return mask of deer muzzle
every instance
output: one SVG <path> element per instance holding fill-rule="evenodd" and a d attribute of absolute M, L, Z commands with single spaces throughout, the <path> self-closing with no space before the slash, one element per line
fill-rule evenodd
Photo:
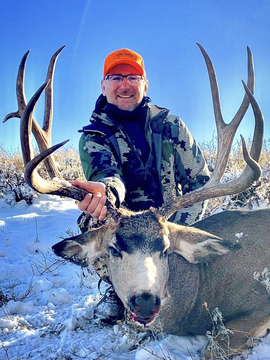
<path fill-rule="evenodd" d="M 134 295 L 129 299 L 128 304 L 130 314 L 133 320 L 134 320 L 144 325 L 150 324 L 152 322 L 159 311 L 161 302 L 160 297 L 151 294 L 146 292 L 143 293 L 139 295 Z"/>

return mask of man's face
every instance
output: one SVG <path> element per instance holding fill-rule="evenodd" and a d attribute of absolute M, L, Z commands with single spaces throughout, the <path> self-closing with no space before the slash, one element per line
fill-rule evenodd
<path fill-rule="evenodd" d="M 120 109 L 124 110 L 133 111 L 141 102 L 144 96 L 146 95 L 148 87 L 148 80 L 144 79 L 135 84 L 131 84 L 125 77 L 120 83 L 113 83 L 113 81 L 103 79 L 101 85 L 102 83 L 102 93 L 107 99 L 108 103 L 115 105 Z M 109 73 L 111 75 L 140 75 L 138 70 L 132 66 L 127 64 L 121 64 L 112 68 Z"/>

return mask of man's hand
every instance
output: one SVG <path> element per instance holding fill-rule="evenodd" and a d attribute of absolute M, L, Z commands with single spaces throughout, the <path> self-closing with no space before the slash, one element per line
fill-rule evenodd
<path fill-rule="evenodd" d="M 82 201 L 78 203 L 78 208 L 85 213 L 89 214 L 93 217 L 98 218 L 101 222 L 106 218 L 107 212 L 107 208 L 105 205 L 106 201 L 105 188 L 105 184 L 98 182 L 89 181 L 85 182 L 75 180 L 70 182 L 71 184 L 79 188 L 84 189 L 89 192 Z"/>

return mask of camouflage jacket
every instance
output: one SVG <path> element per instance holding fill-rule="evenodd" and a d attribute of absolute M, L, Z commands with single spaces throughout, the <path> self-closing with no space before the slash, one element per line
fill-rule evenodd
<path fill-rule="evenodd" d="M 118 204 L 122 203 L 131 210 L 141 210 L 162 206 L 164 195 L 167 187 L 173 182 L 177 195 L 179 196 L 202 186 L 209 178 L 208 170 L 202 153 L 182 120 L 175 116 L 169 114 L 169 110 L 146 103 L 148 109 L 145 124 L 145 137 L 149 147 L 149 156 L 143 161 L 138 149 L 131 140 L 124 127 L 104 112 L 91 114 L 90 125 L 86 126 L 81 130 L 82 134 L 79 144 L 79 148 L 82 165 L 87 180 L 98 181 L 108 184 L 118 199 Z M 204 211 L 205 203 L 199 203 L 178 211 L 169 220 L 187 225 L 199 220 Z"/>

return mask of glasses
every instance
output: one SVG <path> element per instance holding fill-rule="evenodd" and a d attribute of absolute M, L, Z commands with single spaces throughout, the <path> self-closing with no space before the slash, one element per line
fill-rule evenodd
<path fill-rule="evenodd" d="M 125 77 L 129 83 L 134 84 L 138 84 L 142 79 L 143 81 L 144 77 L 140 75 L 122 75 L 119 74 L 115 75 L 107 75 L 105 76 L 105 80 L 108 80 L 112 82 L 117 84 L 122 82 Z"/>

